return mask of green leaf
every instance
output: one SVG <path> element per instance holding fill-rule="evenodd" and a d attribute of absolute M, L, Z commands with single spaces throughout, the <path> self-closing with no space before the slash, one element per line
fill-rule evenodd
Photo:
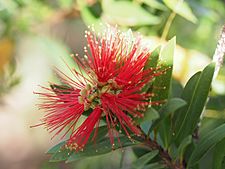
<path fill-rule="evenodd" d="M 189 160 L 188 161 L 188 166 L 190 167 L 195 165 L 207 152 L 223 139 L 225 138 L 225 124 L 223 124 L 215 129 L 208 132 L 205 136 L 200 139 L 196 146 L 196 147 L 191 155 Z"/>
<path fill-rule="evenodd" d="M 164 119 L 173 113 L 177 110 L 185 106 L 186 104 L 187 103 L 183 100 L 179 98 L 175 98 L 171 99 L 159 110 L 160 118 L 155 121 L 151 127 L 151 130 L 154 129 L 154 128 L 159 126 Z"/>
<path fill-rule="evenodd" d="M 100 141 L 100 140 L 105 138 L 106 134 L 108 133 L 108 129 L 107 125 L 103 125 L 105 126 L 101 126 L 97 128 L 97 137 L 95 139 L 96 142 Z M 90 141 L 94 135 L 96 128 L 95 129 L 91 134 L 90 137 Z"/>
<path fill-rule="evenodd" d="M 163 11 L 167 10 L 166 6 L 156 0 L 141 0 L 142 2 L 151 7 L 156 9 L 163 10 Z"/>
<path fill-rule="evenodd" d="M 65 160 L 64 158 L 68 157 L 68 153 L 71 151 L 64 149 L 64 145 L 66 144 L 66 141 L 63 141 L 58 144 L 54 146 L 47 151 L 47 154 L 57 154 L 52 156 L 54 157 L 51 159 L 54 161 L 60 160 L 59 161 Z M 98 130 L 97 135 L 98 136 L 95 140 L 96 142 L 100 141 L 100 140 L 105 138 L 104 136 L 108 133 L 108 129 L 107 126 L 101 126 L 96 130 Z M 90 143 L 88 144 L 92 144 L 91 141 L 91 140 L 94 134 L 94 131 L 93 131 L 90 136 L 90 140 L 89 138 Z"/>
<path fill-rule="evenodd" d="M 178 114 L 178 118 L 176 118 L 175 129 L 175 137 L 177 142 L 179 142 L 189 135 L 192 134 L 196 127 L 199 120 L 207 99 L 208 95 L 210 89 L 215 67 L 213 63 L 211 63 L 205 68 L 201 74 L 198 73 L 193 76 L 189 81 L 185 87 L 181 97 L 183 99 L 187 102 L 187 106 L 179 110 Z"/>
<path fill-rule="evenodd" d="M 133 26 L 148 25 L 152 25 L 159 24 L 161 19 L 158 17 L 153 15 L 148 12 L 143 8 L 137 4 L 130 1 L 121 1 L 107 0 L 103 0 L 102 5 L 104 6 L 102 6 L 104 13 L 104 17 L 111 21 L 113 23 L 115 23 L 119 25 L 128 26 Z"/>
<path fill-rule="evenodd" d="M 193 13 L 191 9 L 187 3 L 185 1 L 181 0 L 163 0 L 164 3 L 173 11 L 184 18 L 194 23 L 198 22 L 196 17 Z"/>
<path fill-rule="evenodd" d="M 166 168 L 166 166 L 157 162 L 156 163 L 152 163 L 145 166 L 143 169 L 162 169 Z"/>
<path fill-rule="evenodd" d="M 75 152 L 70 156 L 66 162 L 71 162 L 77 160 L 81 158 L 95 156 L 108 153 L 112 151 L 112 147 L 109 138 L 105 138 L 95 143 L 87 144 L 83 151 Z M 121 136 L 117 138 L 114 138 L 114 145 L 115 143 L 113 150 L 120 149 L 118 148 L 130 146 L 137 144 L 137 142 L 132 141 L 125 136 Z"/>
<path fill-rule="evenodd" d="M 158 61 L 161 48 L 161 46 L 160 46 L 156 48 L 152 51 L 152 52 L 146 63 L 144 67 L 145 70 L 148 69 L 154 68 L 152 69 L 156 68 Z"/>
<path fill-rule="evenodd" d="M 64 149 L 60 148 L 61 149 L 56 152 L 57 153 L 52 154 L 52 155 L 49 161 L 52 162 L 58 162 L 67 160 L 71 155 L 71 154 L 74 152 L 69 149 L 63 148 Z"/>
<path fill-rule="evenodd" d="M 215 146 L 213 158 L 213 169 L 222 169 L 223 159 L 224 161 L 225 155 L 225 138 L 222 140 Z"/>
<path fill-rule="evenodd" d="M 225 95 L 218 95 L 220 96 L 216 96 L 210 97 L 210 98 L 207 104 L 207 107 L 205 108 L 209 109 L 221 111 L 225 109 L 225 103 L 224 105 L 225 101 Z"/>
<path fill-rule="evenodd" d="M 213 118 L 203 117 L 202 121 L 201 119 L 201 124 L 199 130 L 199 137 L 203 137 L 204 135 L 208 134 L 208 131 L 210 131 L 225 123 L 225 119 L 221 119 L 223 118 L 219 119 Z"/>
<path fill-rule="evenodd" d="M 175 98 L 171 99 L 159 110 L 160 118 L 153 122 L 152 127 L 151 125 L 150 131 L 151 131 L 156 128 L 159 128 L 160 135 L 164 144 L 164 145 L 167 149 L 171 141 L 171 132 L 172 130 L 171 125 L 171 121 L 169 117 L 171 115 L 177 110 L 186 105 L 186 102 L 183 100 L 179 98 Z"/>
<path fill-rule="evenodd" d="M 161 48 L 161 46 L 160 46 L 156 48 L 155 48 L 152 52 L 147 61 L 144 67 L 144 70 L 148 69 L 149 70 L 155 70 L 157 66 L 160 52 Z M 145 87 L 141 90 L 144 92 L 148 92 L 147 93 L 151 92 L 153 83 L 151 82 L 153 81 L 150 82 L 144 86 Z"/>
<path fill-rule="evenodd" d="M 183 89 L 183 87 L 179 81 L 174 79 L 172 79 L 172 83 L 171 96 L 169 97 L 173 98 L 176 97 L 180 97 L 182 93 Z"/>
<path fill-rule="evenodd" d="M 165 71 L 165 73 L 161 75 L 156 77 L 154 82 L 153 85 L 153 91 L 152 91 L 155 95 L 156 96 L 152 98 L 152 101 L 164 101 L 168 99 L 168 95 L 169 95 L 171 81 L 172 73 L 173 61 L 174 51 L 176 44 L 176 38 L 174 37 L 166 44 L 161 51 L 159 59 L 160 59 L 159 64 L 158 62 L 158 67 L 160 67 L 162 71 Z M 154 108 L 159 109 L 159 106 L 153 106 Z"/>
<path fill-rule="evenodd" d="M 140 119 L 139 118 L 140 122 L 150 122 L 150 121 L 158 119 L 160 117 L 158 111 L 157 112 L 154 108 L 150 107 L 145 111 L 144 118 Z"/>
<path fill-rule="evenodd" d="M 179 146 L 178 149 L 178 155 L 177 158 L 178 156 L 180 160 L 183 161 L 183 156 L 188 145 L 190 145 L 192 142 L 192 136 L 190 135 L 185 138 L 183 140 Z"/>
<path fill-rule="evenodd" d="M 100 19 L 96 18 L 89 8 L 85 1 L 81 0 L 77 0 L 77 3 L 80 9 L 80 13 L 82 18 L 86 25 L 90 25 L 94 24 L 96 29 L 98 30 L 100 29 L 99 26 L 101 22 Z"/>
<path fill-rule="evenodd" d="M 47 154 L 53 154 L 58 152 L 61 148 L 61 147 L 65 145 L 66 141 L 63 141 L 59 143 L 51 148 L 47 151 Z"/>
<path fill-rule="evenodd" d="M 152 151 L 142 156 L 133 163 L 133 167 L 136 169 L 142 169 L 145 165 L 146 164 L 156 156 L 159 152 L 158 150 L 153 150 L 155 151 Z"/>

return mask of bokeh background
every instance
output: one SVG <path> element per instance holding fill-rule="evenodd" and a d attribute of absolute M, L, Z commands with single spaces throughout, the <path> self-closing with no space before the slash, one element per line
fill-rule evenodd
<path fill-rule="evenodd" d="M 30 126 L 37 124 L 43 113 L 37 109 L 38 97 L 32 93 L 41 89 L 37 85 L 48 85 L 49 80 L 54 82 L 58 80 L 55 78 L 53 68 L 56 67 L 68 73 L 64 61 L 71 65 L 73 64 L 70 54 L 75 53 L 83 54 L 83 48 L 85 44 L 84 32 L 88 25 L 94 24 L 97 30 L 101 29 L 97 26 L 101 23 L 117 24 L 120 29 L 125 30 L 130 28 L 134 31 L 140 32 L 148 40 L 152 49 L 168 40 L 174 36 L 177 36 L 177 44 L 174 62 L 173 82 L 183 84 L 197 71 L 201 70 L 210 62 L 215 50 L 222 26 L 225 22 L 225 0 L 122 0 L 19 0 L 0 0 L 0 169 L 82 169 L 89 168 L 96 169 L 125 168 L 129 169 L 132 161 L 135 157 L 132 151 L 116 151 L 106 155 L 82 160 L 70 164 L 58 163 L 48 163 L 48 157 L 45 153 L 50 147 L 59 141 L 57 138 L 52 140 L 51 135 L 42 127 L 30 128 Z M 225 120 L 225 67 L 223 66 L 217 78 L 213 84 L 211 95 L 207 106 L 212 110 L 205 111 L 205 117 Z"/>

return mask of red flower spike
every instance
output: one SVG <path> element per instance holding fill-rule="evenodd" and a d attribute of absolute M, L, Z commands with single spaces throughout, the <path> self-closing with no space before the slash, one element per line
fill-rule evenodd
<path fill-rule="evenodd" d="M 62 137 L 70 132 L 70 137 L 67 143 L 67 147 L 76 151 L 83 150 L 90 139 L 91 132 L 95 132 L 92 141 L 97 137 L 97 132 L 100 120 L 105 117 L 108 128 L 108 135 L 113 147 L 114 145 L 114 137 L 118 136 L 117 126 L 127 134 L 128 138 L 131 138 L 129 131 L 136 135 L 140 135 L 142 131 L 133 123 L 133 118 L 139 118 L 143 117 L 143 112 L 150 103 L 150 98 L 154 95 L 141 92 L 143 87 L 157 76 L 163 73 L 163 71 L 148 69 L 143 69 L 150 55 L 149 49 L 143 43 L 141 36 L 133 37 L 131 30 L 126 33 L 120 32 L 117 28 L 108 26 L 104 32 L 97 36 L 93 29 L 85 32 L 88 44 L 88 49 L 84 47 L 85 57 L 80 57 L 76 54 L 74 59 L 78 66 L 78 70 L 70 69 L 74 76 L 73 78 L 67 76 L 57 69 L 57 73 L 64 87 L 52 84 L 50 88 L 42 87 L 48 92 L 38 93 L 43 101 L 38 107 L 45 110 L 46 114 L 42 120 L 47 129 L 51 132 L 55 131 L 55 136 L 62 132 L 62 130 L 66 130 Z M 93 110 L 84 122 L 76 129 L 75 126 L 83 112 L 90 109 Z"/>

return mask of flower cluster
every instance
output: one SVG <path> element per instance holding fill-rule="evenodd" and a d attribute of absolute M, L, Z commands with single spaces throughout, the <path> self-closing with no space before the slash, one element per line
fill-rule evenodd
<path fill-rule="evenodd" d="M 114 137 L 117 137 L 122 130 L 130 139 L 130 133 L 137 135 L 142 133 L 134 121 L 135 118 L 142 118 L 144 110 L 151 104 L 149 101 L 152 95 L 142 91 L 143 87 L 163 72 L 151 69 L 145 69 L 146 62 L 151 58 L 149 48 L 144 44 L 140 34 L 134 37 L 131 31 L 125 32 L 120 32 L 116 27 L 106 26 L 105 30 L 100 34 L 96 34 L 93 28 L 88 28 L 90 29 L 84 33 L 87 40 L 88 46 L 84 48 L 85 55 L 83 57 L 76 55 L 72 55 L 76 64 L 76 69 L 70 69 L 74 77 L 69 77 L 59 70 L 57 72 L 62 85 L 52 84 L 50 88 L 43 87 L 47 92 L 38 93 L 43 102 L 38 106 L 47 113 L 42 119 L 43 123 L 51 133 L 54 131 L 56 136 L 64 130 L 63 137 L 69 133 L 70 137 L 67 142 L 67 147 L 78 151 L 83 149 L 90 138 L 91 133 L 93 132 L 92 141 L 96 138 L 101 119 L 104 119 L 108 128 L 108 136 L 113 147 L 114 145 Z M 88 118 L 79 126 L 76 126 L 78 121 L 84 112 L 89 112 Z"/>

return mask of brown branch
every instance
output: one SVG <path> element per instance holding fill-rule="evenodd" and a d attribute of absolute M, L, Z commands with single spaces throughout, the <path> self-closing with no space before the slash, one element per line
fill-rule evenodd
<path fill-rule="evenodd" d="M 185 169 L 184 161 L 183 163 L 176 162 L 178 161 L 173 161 L 171 157 L 167 151 L 163 149 L 163 147 L 159 145 L 156 141 L 152 140 L 149 138 L 147 138 L 144 134 L 139 137 L 138 138 L 137 140 L 143 143 L 143 145 L 147 147 L 151 150 L 157 150 L 159 151 L 159 155 L 165 165 L 166 166 L 171 169 Z"/>
<path fill-rule="evenodd" d="M 159 155 L 163 161 L 165 165 L 171 169 L 185 169 L 184 165 L 182 164 L 176 163 L 178 162 L 173 162 L 172 159 L 167 151 L 162 148 L 157 142 L 150 139 L 148 139 L 143 143 L 147 146 L 153 150 L 157 150 L 159 151 Z"/>

